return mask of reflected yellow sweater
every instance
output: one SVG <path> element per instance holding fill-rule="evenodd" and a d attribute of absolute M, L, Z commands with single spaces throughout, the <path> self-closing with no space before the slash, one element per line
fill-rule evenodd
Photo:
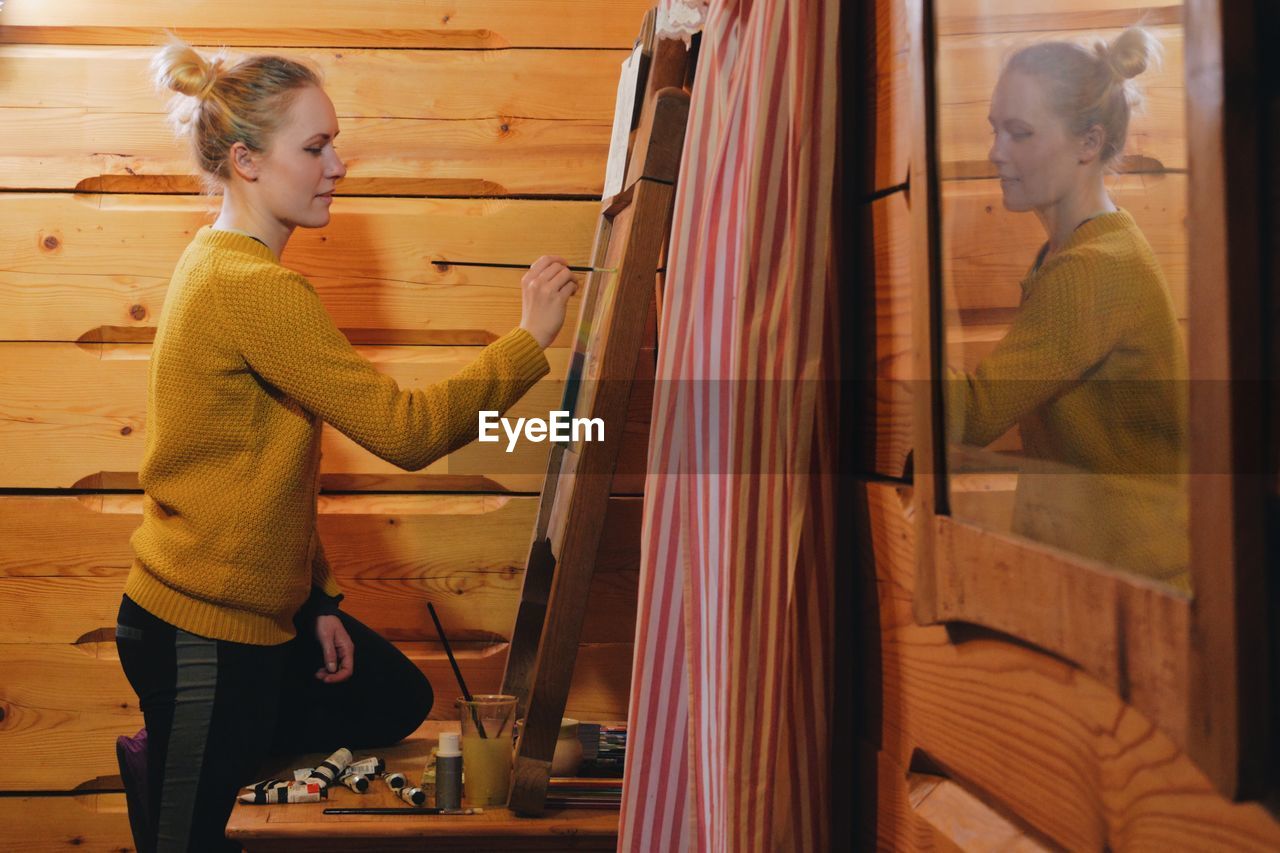
<path fill-rule="evenodd" d="M 948 391 L 948 432 L 953 441 L 984 447 L 1018 423 L 1024 451 L 1015 501 L 1014 532 L 1181 586 L 1187 565 L 1186 482 L 1188 426 L 1186 357 L 1166 283 L 1153 252 L 1129 213 L 1120 210 L 1095 217 L 1078 227 L 1064 246 L 1022 281 L 1022 302 L 1007 334 L 970 376 L 953 372 Z"/>
<path fill-rule="evenodd" d="M 410 471 L 418 469 L 476 438 L 478 409 L 506 410 L 550 369 L 539 345 L 529 333 L 518 328 L 486 347 L 474 362 L 450 379 L 425 389 L 402 389 L 358 354 L 334 324 L 306 278 L 280 264 L 270 249 L 250 237 L 204 226 L 184 251 L 169 285 L 150 364 L 146 449 L 138 480 L 145 492 L 142 524 L 131 537 L 136 556 L 124 593 L 154 615 L 199 636 L 258 645 L 283 643 L 295 635 L 292 619 L 314 585 L 329 595 L 339 594 L 316 533 L 321 424 L 327 422 L 379 457 Z"/>

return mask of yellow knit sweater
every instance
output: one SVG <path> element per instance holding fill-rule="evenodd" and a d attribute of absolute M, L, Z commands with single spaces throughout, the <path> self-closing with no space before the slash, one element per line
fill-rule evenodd
<path fill-rule="evenodd" d="M 1186 484 L 1188 426 L 1186 357 L 1164 276 L 1150 247 L 1129 213 L 1122 210 L 1094 217 L 1079 227 L 1064 246 L 1022 281 L 1022 303 L 1007 334 L 971 376 L 954 373 L 948 389 L 948 431 L 952 440 L 983 447 L 1018 423 L 1024 450 L 1015 501 L 1014 530 L 1022 535 L 1179 585 L 1185 584 L 1187 563 Z"/>
<path fill-rule="evenodd" d="M 280 264 L 270 249 L 248 236 L 204 226 L 184 251 L 169 286 L 150 363 L 146 449 L 138 480 L 145 491 L 143 521 L 131 539 L 136 556 L 124 592 L 146 610 L 187 631 L 205 637 L 258 645 L 280 644 L 295 635 L 292 619 L 314 584 L 330 596 L 339 594 L 316 533 L 321 424 L 327 422 L 379 457 L 413 471 L 476 438 L 478 409 L 506 410 L 550 369 L 539 345 L 529 333 L 518 328 L 486 347 L 473 363 L 448 380 L 424 389 L 402 389 L 358 354 L 334 324 L 306 278 Z"/>

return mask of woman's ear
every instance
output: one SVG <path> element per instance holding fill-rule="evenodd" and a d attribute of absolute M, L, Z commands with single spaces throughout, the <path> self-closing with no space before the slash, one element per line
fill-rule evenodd
<path fill-rule="evenodd" d="M 255 153 L 248 148 L 243 142 L 237 141 L 231 147 L 228 153 L 228 160 L 234 172 L 245 181 L 254 182 L 258 179 L 259 167 Z"/>
<path fill-rule="evenodd" d="M 1088 128 L 1080 138 L 1079 163 L 1085 165 L 1093 162 L 1099 157 L 1105 142 L 1105 132 L 1101 126 L 1096 124 Z"/>

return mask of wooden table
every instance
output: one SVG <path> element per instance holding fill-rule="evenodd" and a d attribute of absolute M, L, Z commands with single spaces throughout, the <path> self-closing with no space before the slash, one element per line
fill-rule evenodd
<path fill-rule="evenodd" d="M 329 799 L 320 803 L 259 806 L 236 804 L 227 827 L 227 835 L 249 851 L 389 851 L 429 849 L 435 851 L 486 850 L 518 851 L 615 850 L 619 816 L 617 811 L 594 809 L 549 809 L 539 818 L 517 817 L 505 808 L 486 807 L 483 814 L 466 816 L 420 815 L 324 815 L 325 807 L 405 807 L 380 779 L 374 781 L 369 792 L 361 795 L 337 784 L 330 790 Z M 458 724 L 429 720 L 412 736 L 393 748 L 356 753 L 357 759 L 371 753 L 385 758 L 389 770 L 404 773 L 413 785 L 419 781 L 429 753 L 442 730 L 457 730 Z M 328 756 L 312 754 L 266 770 L 265 776 L 286 776 L 292 767 L 314 766 Z"/>

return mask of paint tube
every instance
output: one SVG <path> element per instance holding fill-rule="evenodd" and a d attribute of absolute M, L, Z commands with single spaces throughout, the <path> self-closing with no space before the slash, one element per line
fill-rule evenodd
<path fill-rule="evenodd" d="M 365 776 L 374 776 L 381 773 L 385 770 L 385 763 L 382 758 L 374 757 L 368 757 L 349 764 L 344 772 L 348 774 L 357 774 Z"/>
<path fill-rule="evenodd" d="M 347 749 L 342 747 L 314 769 L 312 774 L 304 781 L 315 781 L 327 787 L 331 783 L 341 775 L 343 770 L 352 762 L 352 753 Z"/>
<path fill-rule="evenodd" d="M 421 806 L 425 804 L 426 798 L 425 793 L 418 787 L 406 787 L 397 788 L 397 793 L 402 800 L 414 806 Z"/>
<path fill-rule="evenodd" d="M 292 771 L 294 780 L 299 782 L 304 781 L 313 776 L 315 768 L 300 768 Z"/>
<path fill-rule="evenodd" d="M 314 783 L 294 783 L 294 784 L 268 791 L 268 797 L 274 796 L 277 802 L 286 803 L 315 802 L 329 798 L 325 786 Z"/>
<path fill-rule="evenodd" d="M 244 786 L 244 790 L 249 791 L 260 791 L 274 788 L 287 786 L 294 783 L 290 781 L 282 779 L 267 779 Z"/>
<path fill-rule="evenodd" d="M 394 791 L 398 791 L 407 784 L 407 780 L 403 773 L 394 772 L 386 775 L 384 780 L 389 788 Z"/>
<path fill-rule="evenodd" d="M 366 776 L 359 774 L 345 774 L 340 778 L 341 783 L 356 793 L 365 793 L 369 787 L 369 781 Z"/>
<path fill-rule="evenodd" d="M 318 802 L 327 798 L 327 789 L 315 782 L 309 783 L 293 783 L 278 787 L 259 790 L 241 794 L 238 798 L 240 802 L 250 804 L 269 804 Z"/>

